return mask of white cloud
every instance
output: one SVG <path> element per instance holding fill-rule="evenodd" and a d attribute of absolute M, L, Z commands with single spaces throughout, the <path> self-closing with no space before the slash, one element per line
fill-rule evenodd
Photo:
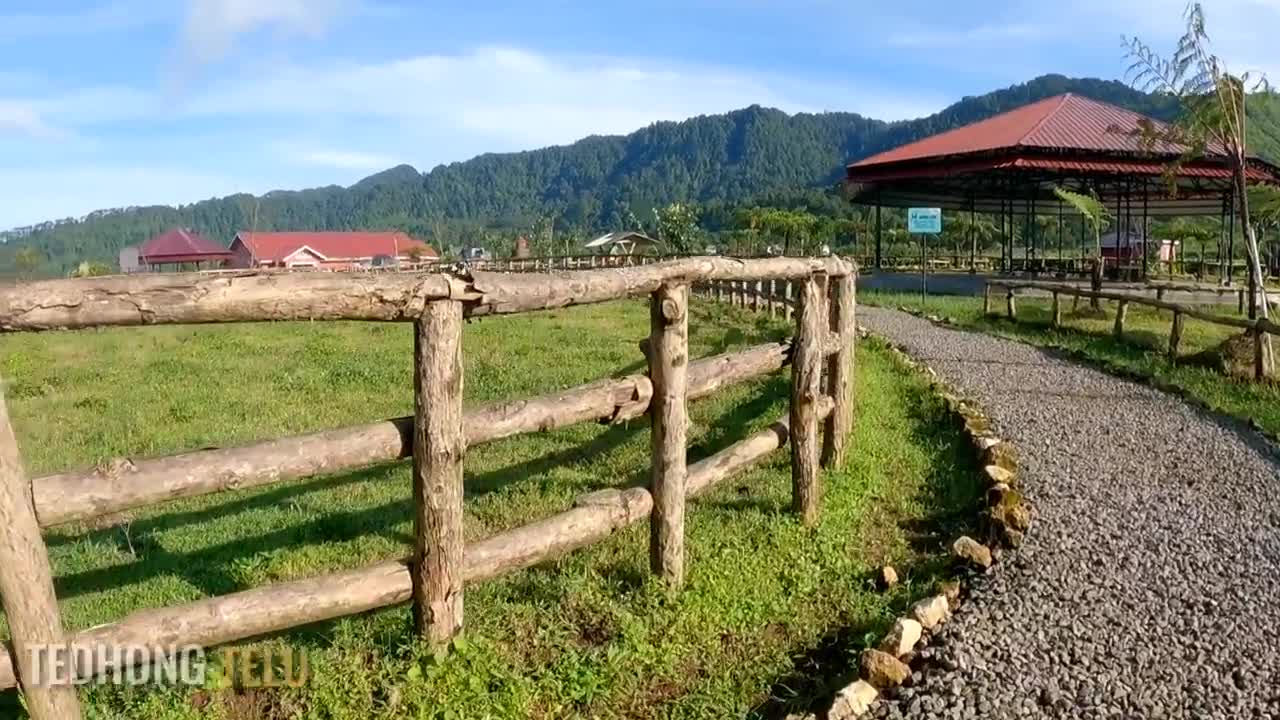
<path fill-rule="evenodd" d="M 26 101 L 0 99 L 0 137 L 12 131 L 26 137 L 41 139 L 61 139 L 69 136 L 66 131 L 52 126 L 47 122 L 34 104 Z"/>
<path fill-rule="evenodd" d="M 199 116 L 232 117 L 248 113 L 258 117 L 360 119 L 379 121 L 411 136 L 483 138 L 491 142 L 487 149 L 498 150 L 567 143 L 587 135 L 627 133 L 659 120 L 676 120 L 758 104 L 794 111 L 813 111 L 823 108 L 852 109 L 877 118 L 889 110 L 888 120 L 916 116 L 940 109 L 943 103 L 903 104 L 891 94 L 861 93 L 853 86 L 836 87 L 796 81 L 787 77 L 708 66 L 672 64 L 633 58 L 543 55 L 512 47 L 490 47 L 455 55 L 424 55 L 379 63 L 280 68 L 268 73 L 258 68 L 244 76 L 223 81 L 185 104 L 184 112 Z"/>
<path fill-rule="evenodd" d="M 323 33 L 345 4 L 343 0 L 190 0 L 181 43 L 188 60 L 196 64 L 203 64 L 220 60 L 230 51 L 237 36 L 264 29 L 275 30 L 283 34 L 317 37 Z"/>

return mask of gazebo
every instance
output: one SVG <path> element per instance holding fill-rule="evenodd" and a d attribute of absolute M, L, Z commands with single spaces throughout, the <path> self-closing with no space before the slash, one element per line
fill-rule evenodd
<path fill-rule="evenodd" d="M 199 268 L 203 264 L 219 268 L 232 260 L 232 253 L 225 247 L 204 237 L 190 229 L 174 228 L 151 238 L 136 249 L 136 258 L 127 250 L 121 254 L 122 271 L 155 270 L 166 265 L 180 266 L 189 264 Z M 136 267 L 126 267 L 131 259 L 136 263 Z"/>
<path fill-rule="evenodd" d="M 1166 165 L 1183 154 L 1183 147 L 1165 143 L 1148 148 L 1137 135 L 1146 122 L 1161 128 L 1162 122 L 1125 109 L 1075 94 L 1064 94 L 1035 102 L 988 119 L 913 142 L 848 165 L 845 184 L 853 202 L 875 207 L 876 227 L 875 266 L 882 266 L 882 207 L 937 207 L 946 211 L 989 214 L 999 218 L 1001 245 L 1000 270 L 1049 270 L 1037 237 L 1037 214 L 1057 219 L 1060 243 L 1064 211 L 1054 187 L 1098 195 L 1113 215 L 1113 231 L 1122 239 L 1138 237 L 1146 247 L 1147 217 L 1219 215 L 1234 241 L 1233 185 L 1223 149 L 1211 147 L 1202 157 L 1184 163 L 1173 177 L 1166 176 Z M 1254 182 L 1280 183 L 1280 168 L 1260 158 L 1250 157 L 1247 178 Z M 1022 222 L 1023 254 L 1015 263 L 1013 242 L 1014 228 Z M 1146 254 L 1126 270 L 1146 275 Z M 1116 259 L 1136 254 L 1131 248 L 1115 252 Z M 1067 268 L 1059 255 L 1058 270 Z"/>

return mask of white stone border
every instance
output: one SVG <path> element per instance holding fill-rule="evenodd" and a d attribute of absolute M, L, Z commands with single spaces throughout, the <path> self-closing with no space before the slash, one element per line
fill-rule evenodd
<path fill-rule="evenodd" d="M 995 434 L 987 417 L 973 401 L 963 399 L 930 368 L 887 339 L 858 327 L 860 337 L 874 336 L 886 345 L 900 363 L 929 375 L 931 388 L 962 423 L 962 429 L 983 467 L 983 475 L 987 486 L 985 507 L 979 522 L 986 544 L 963 535 L 952 544 L 953 552 L 962 563 L 984 572 L 1000 559 L 1003 547 L 1015 548 L 1020 545 L 1031 521 L 1030 508 L 1020 492 L 1018 454 L 1012 445 Z M 909 665 L 922 641 L 926 645 L 933 632 L 950 618 L 959 601 L 963 574 L 958 574 L 954 580 L 943 584 L 943 592 L 918 601 L 910 608 L 909 616 L 899 618 L 877 648 L 864 650 L 859 665 L 861 678 L 838 692 L 826 714 L 827 720 L 849 720 L 863 716 L 872 708 L 882 690 L 900 685 L 911 675 Z"/>

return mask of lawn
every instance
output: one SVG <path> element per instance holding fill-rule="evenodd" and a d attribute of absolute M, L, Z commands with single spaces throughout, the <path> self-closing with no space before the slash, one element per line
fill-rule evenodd
<path fill-rule="evenodd" d="M 1104 317 L 1086 317 L 1073 312 L 1072 298 L 1064 298 L 1062 308 L 1063 325 L 1058 329 L 1050 328 L 1051 306 L 1049 298 L 1017 296 L 1017 321 L 1007 320 L 1003 294 L 992 294 L 992 315 L 983 317 L 981 297 L 931 296 L 922 304 L 919 294 L 862 292 L 860 301 L 886 307 L 903 307 L 949 318 L 959 326 L 1064 351 L 1117 373 L 1146 378 L 1177 389 L 1215 411 L 1254 422 L 1273 436 L 1280 435 L 1280 383 L 1237 379 L 1196 361 L 1192 356 L 1211 349 L 1242 331 L 1190 318 L 1186 318 L 1177 363 L 1167 357 L 1170 312 L 1129 304 L 1123 340 L 1113 337 L 1114 303 L 1103 301 Z M 1213 312 L 1234 315 L 1235 304 L 1204 308 Z M 1080 298 L 1080 308 L 1087 307 L 1088 299 Z"/>
<path fill-rule="evenodd" d="M 976 514 L 980 491 L 970 452 L 921 377 L 904 371 L 885 350 L 868 341 L 858 351 L 857 425 L 847 466 L 828 472 L 821 527 L 806 531 L 789 512 L 790 478 L 786 452 L 694 501 L 688 519 L 688 583 L 680 594 L 668 593 L 649 578 L 644 523 L 556 561 L 467 589 L 464 639 L 445 657 L 433 657 L 413 636 L 408 609 L 401 607 L 313 626 L 261 642 L 306 647 L 311 681 L 300 689 L 93 687 L 81 692 L 93 718 L 328 718 L 777 717 L 827 698 L 873 633 L 884 629 L 911 600 L 933 589 L 947 561 L 946 545 Z M 127 455 L 139 457 L 310 431 L 411 413 L 412 333 L 404 324 L 287 323 L 250 325 L 140 328 L 8 336 L 0 340 L 0 372 L 7 381 L 11 413 L 32 476 Z M 107 622 L 138 609 L 178 603 L 405 555 L 411 544 L 409 463 L 399 462 L 339 475 L 181 501 L 136 513 L 125 526 L 60 528 L 47 534 L 64 621 L 72 630 Z M 566 509 L 580 493 L 648 477 L 648 427 L 643 420 L 619 428 L 588 424 L 474 447 L 466 458 L 466 535 L 471 540 Z M 648 333 L 648 311 L 642 302 L 621 302 L 469 323 L 464 340 L 467 404 L 535 395 L 643 367 L 636 341 Z M 719 393 L 692 406 L 691 456 L 711 453 L 786 412 L 787 375 L 783 373 Z M 696 357 L 785 337 L 782 322 L 701 301 L 691 315 L 691 353 Z M 892 592 L 878 592 L 871 577 L 885 561 L 898 565 L 905 581 Z M 17 712 L 16 693 L 0 693 L 0 718 Z"/>

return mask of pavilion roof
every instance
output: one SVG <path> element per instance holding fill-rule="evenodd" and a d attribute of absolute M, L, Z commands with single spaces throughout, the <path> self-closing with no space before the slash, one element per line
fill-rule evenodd
<path fill-rule="evenodd" d="M 1230 174 L 1221 145 L 1211 145 L 1201 157 L 1187 160 L 1176 171 L 1177 196 L 1167 195 L 1166 163 L 1184 154 L 1186 148 L 1169 142 L 1145 143 L 1139 134 L 1146 124 L 1157 130 L 1168 127 L 1165 123 L 1117 106 L 1075 94 L 1064 94 L 1035 102 L 992 117 L 883 152 L 847 166 L 846 181 L 856 202 L 872 201 L 892 206 L 924 204 L 989 212 L 1004 207 L 1006 200 L 1030 201 L 1039 212 L 1042 205 L 1055 206 L 1054 186 L 1090 189 L 1103 195 L 1141 196 L 1159 214 L 1194 214 L 1216 212 L 1230 188 Z M 1280 183 L 1280 168 L 1258 158 L 1250 158 L 1247 173 L 1250 181 Z"/>

